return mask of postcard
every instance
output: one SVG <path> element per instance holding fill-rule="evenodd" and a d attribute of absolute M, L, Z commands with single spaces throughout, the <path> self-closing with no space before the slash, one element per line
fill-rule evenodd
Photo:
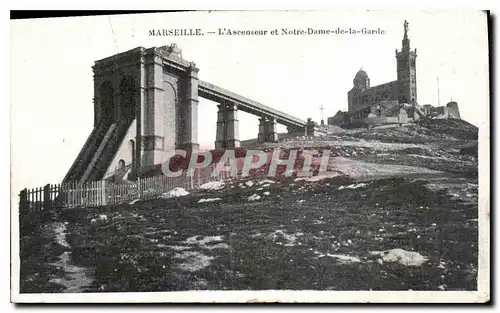
<path fill-rule="evenodd" d="M 490 217 L 488 12 L 484 11 L 205 11 L 103 15 L 11 20 L 11 263 L 11 300 L 16 303 L 151 302 L 372 302 L 464 302 L 484 303 L 490 300 Z"/>

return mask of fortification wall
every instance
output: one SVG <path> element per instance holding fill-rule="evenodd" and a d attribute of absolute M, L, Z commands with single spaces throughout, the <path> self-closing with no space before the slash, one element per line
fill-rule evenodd
<path fill-rule="evenodd" d="M 345 117 L 344 116 L 345 113 L 340 113 L 342 114 L 337 113 L 335 116 L 329 117 L 327 119 L 327 124 L 330 125 L 337 125 L 337 126 L 342 124 L 344 120 Z"/>
<path fill-rule="evenodd" d="M 394 116 L 398 114 L 399 112 L 399 104 L 397 100 L 390 100 L 388 101 L 381 101 L 378 105 L 380 111 L 378 115 L 383 116 Z"/>
<path fill-rule="evenodd" d="M 439 107 L 437 107 L 432 110 L 431 113 L 434 116 L 443 116 L 448 117 L 448 108 L 443 106 Z"/>
<path fill-rule="evenodd" d="M 461 119 L 458 103 L 456 102 L 449 102 L 446 106 L 448 110 L 448 117 L 450 118 Z"/>
<path fill-rule="evenodd" d="M 384 116 L 382 117 L 369 117 L 364 119 L 364 122 L 368 124 L 396 124 L 400 123 L 399 117 L 397 116 Z"/>

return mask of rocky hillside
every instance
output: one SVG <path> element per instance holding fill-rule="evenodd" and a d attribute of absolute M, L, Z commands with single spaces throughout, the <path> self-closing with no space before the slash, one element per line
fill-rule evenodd
<path fill-rule="evenodd" d="M 62 212 L 57 221 L 65 226 L 66 250 L 71 252 L 71 259 L 56 264 L 68 271 L 77 269 L 86 274 L 77 290 L 98 292 L 129 291 L 306 289 L 313 290 L 472 290 L 477 289 L 478 221 L 478 206 L 477 153 L 471 153 L 477 142 L 477 128 L 461 121 L 435 120 L 412 125 L 358 130 L 331 129 L 327 136 L 313 139 L 301 138 L 288 139 L 276 144 L 265 144 L 265 148 L 297 149 L 307 155 L 311 149 L 332 151 L 327 173 L 311 177 L 262 177 L 258 171 L 248 178 L 207 183 L 199 189 L 190 191 L 175 189 L 152 200 L 138 200 L 123 205 L 101 208 L 82 208 Z M 43 286 L 43 280 L 34 277 L 30 267 L 22 278 L 27 289 L 34 292 Z M 74 283 L 51 277 L 51 272 L 45 270 L 53 291 L 55 282 L 65 291 L 75 290 Z M 37 281 L 37 286 L 30 285 L 29 281 Z M 247 142 L 246 148 L 256 148 Z"/>
<path fill-rule="evenodd" d="M 327 136 L 308 138 L 304 137 L 292 138 L 286 138 L 278 143 L 270 143 L 258 144 L 252 141 L 242 143 L 247 149 L 255 149 L 261 146 L 266 148 L 303 149 L 327 149 L 331 151 L 331 155 L 340 157 L 349 158 L 349 160 L 379 164 L 413 166 L 471 176 L 477 176 L 478 163 L 477 158 L 477 143 L 478 131 L 477 127 L 462 120 L 452 120 L 436 119 L 434 120 L 423 120 L 416 124 L 408 124 L 401 126 L 382 126 L 370 129 L 358 129 L 348 130 L 337 127 L 330 126 Z M 337 161 L 331 160 L 332 164 Z"/>

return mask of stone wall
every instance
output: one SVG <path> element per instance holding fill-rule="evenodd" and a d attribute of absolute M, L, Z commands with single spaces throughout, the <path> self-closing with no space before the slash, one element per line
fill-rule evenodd
<path fill-rule="evenodd" d="M 374 124 L 396 124 L 400 123 L 400 120 L 398 116 L 384 117 L 385 116 L 381 117 L 368 117 L 364 119 L 364 122 L 371 125 Z"/>
<path fill-rule="evenodd" d="M 432 118 L 433 117 L 448 118 L 461 119 L 461 117 L 458 104 L 457 102 L 450 102 L 444 106 L 435 107 L 429 104 L 426 104 L 422 106 L 422 110 L 425 115 Z"/>
<path fill-rule="evenodd" d="M 381 101 L 373 106 L 372 108 L 372 112 L 379 116 L 397 116 L 399 113 L 399 104 L 397 100 L 388 100 L 386 101 Z"/>
<path fill-rule="evenodd" d="M 349 112 L 353 112 L 372 105 L 382 101 L 389 101 L 393 100 L 397 101 L 399 94 L 398 90 L 399 86 L 397 81 L 393 81 L 391 82 L 369 88 L 365 90 L 361 90 L 353 89 L 348 93 L 348 98 Z"/>
<path fill-rule="evenodd" d="M 339 126 L 342 124 L 343 124 L 347 117 L 346 116 L 347 112 L 344 112 L 339 110 L 334 116 L 330 117 L 327 118 L 327 124 L 330 125 L 335 125 Z"/>

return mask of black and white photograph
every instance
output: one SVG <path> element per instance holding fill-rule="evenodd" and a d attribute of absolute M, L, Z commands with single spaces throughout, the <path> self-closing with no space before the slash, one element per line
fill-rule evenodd
<path fill-rule="evenodd" d="M 16 19 L 10 20 L 11 168 L 11 301 L 18 303 L 39 302 L 453 302 L 481 303 L 490 301 L 490 106 L 487 11 L 462 10 L 438 11 L 349 11 L 205 11 L 119 14 Z"/>

